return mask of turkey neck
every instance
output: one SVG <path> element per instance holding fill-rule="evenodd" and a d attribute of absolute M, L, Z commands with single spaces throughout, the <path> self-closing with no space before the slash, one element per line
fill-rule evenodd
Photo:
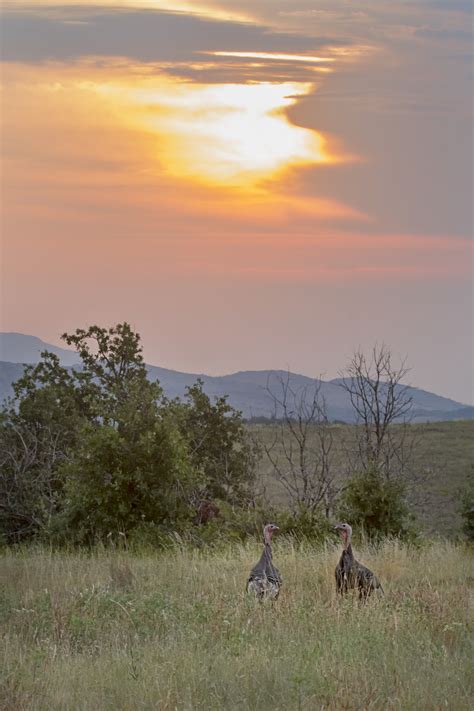
<path fill-rule="evenodd" d="M 353 558 L 353 555 L 351 541 L 351 534 L 346 533 L 346 537 L 344 540 L 343 548 L 343 552 L 347 554 L 349 558 Z"/>
<path fill-rule="evenodd" d="M 265 542 L 264 548 L 260 558 L 258 562 L 253 570 L 257 571 L 261 571 L 266 570 L 268 564 L 272 566 L 272 556 L 271 547 L 269 543 Z"/>
<path fill-rule="evenodd" d="M 353 562 L 354 558 L 352 547 L 350 539 L 344 546 L 343 551 L 343 555 L 346 555 Z"/>
<path fill-rule="evenodd" d="M 272 560 L 272 551 L 270 541 L 265 541 L 264 546 L 263 556 L 271 560 Z"/>

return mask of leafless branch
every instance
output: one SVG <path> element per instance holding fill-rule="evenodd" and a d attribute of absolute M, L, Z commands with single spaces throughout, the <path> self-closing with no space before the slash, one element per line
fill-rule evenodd
<path fill-rule="evenodd" d="M 322 505 L 328 517 L 335 494 L 335 480 L 332 463 L 333 438 L 326 413 L 326 404 L 321 394 L 321 381 L 315 380 L 311 385 L 300 387 L 293 386 L 289 371 L 285 376 L 275 375 L 267 380 L 266 390 L 273 403 L 275 424 L 271 429 L 271 440 L 262 442 L 263 449 L 272 467 L 274 474 L 286 491 L 294 507 L 303 507 L 312 512 Z"/>
<path fill-rule="evenodd" d="M 386 344 L 374 346 L 368 358 L 361 350 L 355 352 L 344 371 L 340 373 L 342 379 L 340 385 L 348 394 L 357 417 L 357 426 L 358 436 L 354 466 L 360 469 L 374 466 L 388 478 L 407 473 L 412 456 L 414 444 L 412 440 L 413 431 L 407 429 L 412 407 L 412 398 L 409 385 L 403 383 L 409 371 L 404 359 L 399 366 L 394 366 L 391 350 Z"/>

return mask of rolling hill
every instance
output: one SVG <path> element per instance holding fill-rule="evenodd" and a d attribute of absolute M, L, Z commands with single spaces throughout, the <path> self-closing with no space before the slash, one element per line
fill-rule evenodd
<path fill-rule="evenodd" d="M 203 374 L 185 373 L 155 366 L 147 365 L 150 379 L 159 381 L 166 395 L 171 398 L 184 396 L 187 386 L 192 385 L 199 377 L 203 380 L 205 392 L 211 397 L 228 396 L 230 404 L 241 411 L 246 418 L 272 417 L 274 410 L 273 402 L 267 390 L 268 384 L 273 391 L 277 391 L 279 378 L 286 378 L 288 374 L 284 371 L 265 370 L 259 371 L 242 371 L 222 376 L 211 376 Z M 20 377 L 23 371 L 23 363 L 35 363 L 39 361 L 41 350 L 48 350 L 58 355 L 63 365 L 70 367 L 77 364 L 79 359 L 74 351 L 53 346 L 35 337 L 16 333 L 0 333 L 0 401 L 12 394 L 12 383 Z M 474 408 L 427 391 L 411 387 L 410 394 L 413 399 L 413 422 L 437 421 L 474 418 Z M 341 387 L 340 378 L 328 381 L 320 381 L 321 393 L 326 400 L 328 415 L 331 420 L 350 422 L 354 421 L 354 414 L 347 395 Z M 291 373 L 290 380 L 292 388 L 297 390 L 307 388 L 310 393 L 316 380 L 303 375 Z"/>
<path fill-rule="evenodd" d="M 0 335 L 0 361 L 12 363 L 33 364 L 39 362 L 42 351 L 47 350 L 57 355 L 64 366 L 72 366 L 76 364 L 80 361 L 75 351 L 55 346 L 45 342 L 38 337 L 12 332 L 2 332 Z"/>

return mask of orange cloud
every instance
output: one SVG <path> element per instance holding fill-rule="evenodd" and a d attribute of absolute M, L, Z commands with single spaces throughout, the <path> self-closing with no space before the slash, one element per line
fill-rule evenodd
<path fill-rule="evenodd" d="M 300 168 L 298 161 L 325 161 L 331 149 L 320 137 L 320 154 L 312 153 L 306 143 L 315 132 L 292 125 L 281 107 L 288 99 L 289 86 L 212 87 L 188 86 L 157 76 L 121 59 L 99 67 L 91 60 L 66 67 L 48 64 L 42 68 L 42 82 L 35 81 L 37 70 L 11 64 L 4 74 L 4 135 L 6 144 L 4 202 L 4 227 L 10 239 L 4 254 L 9 264 L 21 264 L 21 253 L 28 253 L 30 266 L 49 262 L 41 268 L 58 272 L 67 264 L 69 250 L 74 250 L 74 263 L 86 269 L 90 254 L 109 270 L 111 278 L 139 280 L 138 274 L 183 278 L 205 276 L 248 281 L 301 282 L 406 278 L 466 274 L 467 245 L 461 240 L 404 235 L 362 234 L 363 227 L 375 231 L 370 217 L 335 199 L 300 195 L 292 183 Z M 203 162 L 208 149 L 210 162 L 221 161 L 217 156 L 226 138 L 216 128 L 246 105 L 249 96 L 261 121 L 279 121 L 284 131 L 273 138 L 289 137 L 285 152 L 273 154 L 270 164 L 261 163 L 253 171 L 265 178 L 261 182 L 217 180 L 203 180 Z M 216 149 L 203 118 L 215 112 Z M 232 144 L 242 151 L 235 160 L 245 162 L 247 153 L 232 136 Z M 192 144 L 193 137 L 203 143 L 196 148 Z M 260 104 L 254 92 L 261 91 Z M 302 143 L 291 143 L 295 135 Z"/>
<path fill-rule="evenodd" d="M 212 221 L 231 217 L 238 222 L 265 221 L 274 225 L 296 219 L 367 219 L 364 215 L 334 199 L 304 197 L 287 190 L 287 182 L 300 165 L 317 165 L 345 159 L 331 153 L 331 143 L 317 132 L 291 124 L 284 110 L 309 90 L 309 84 L 279 84 L 202 86 L 175 81 L 123 60 L 108 62 L 104 68 L 90 59 L 71 66 L 43 65 L 41 82 L 36 81 L 36 70 L 20 65 L 9 65 L 4 74 L 4 131 L 8 147 L 4 161 L 10 209 L 25 209 L 25 195 L 29 195 L 27 211 L 38 213 L 73 214 L 82 221 L 87 220 L 90 208 L 100 210 L 116 209 L 117 198 L 120 194 L 120 207 L 155 212 L 160 209 L 179 225 L 182 214 L 194 214 Z"/>

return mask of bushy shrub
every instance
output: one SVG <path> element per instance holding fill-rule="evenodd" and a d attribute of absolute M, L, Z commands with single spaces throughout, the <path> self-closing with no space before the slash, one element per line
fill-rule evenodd
<path fill-rule="evenodd" d="M 55 538 L 72 542 L 88 544 L 106 540 L 108 536 L 122 533 L 128 536 L 140 523 L 155 523 L 172 531 L 189 513 L 185 494 L 190 485 L 191 474 L 186 448 L 178 431 L 171 428 L 167 422 L 157 422 L 151 430 L 142 433 L 134 442 L 116 429 L 108 426 L 85 430 L 80 448 L 75 451 L 74 456 L 61 470 L 65 481 L 65 498 L 63 510 L 54 523 Z"/>
<path fill-rule="evenodd" d="M 461 499 L 459 511 L 463 520 L 462 527 L 463 533 L 469 542 L 474 542 L 474 465 L 473 465 L 470 476 L 464 488 L 461 492 Z"/>
<path fill-rule="evenodd" d="M 414 536 L 413 521 L 406 504 L 404 485 L 399 481 L 386 479 L 373 467 L 354 476 L 349 482 L 341 496 L 337 510 L 339 518 L 362 531 L 370 538 L 376 538 L 389 535 L 405 538 Z"/>

